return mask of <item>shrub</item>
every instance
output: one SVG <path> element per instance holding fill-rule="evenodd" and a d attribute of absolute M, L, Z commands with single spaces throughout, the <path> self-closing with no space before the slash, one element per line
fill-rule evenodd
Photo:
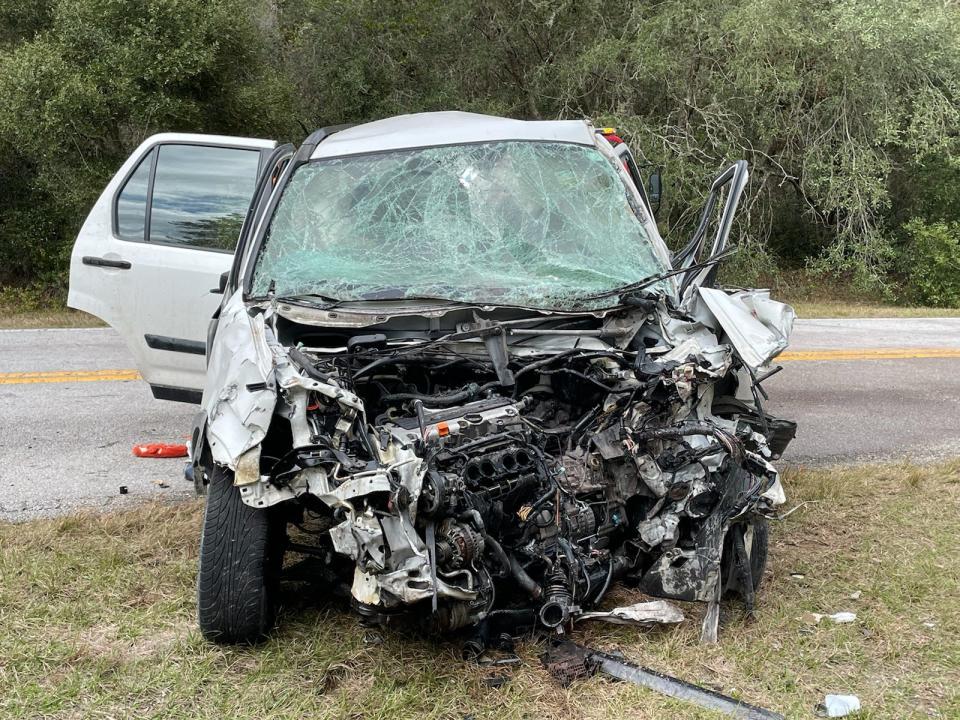
<path fill-rule="evenodd" d="M 942 222 L 928 223 L 915 218 L 904 226 L 906 240 L 899 255 L 899 272 L 903 275 L 905 299 L 911 302 L 938 307 L 960 307 L 960 222 Z"/>

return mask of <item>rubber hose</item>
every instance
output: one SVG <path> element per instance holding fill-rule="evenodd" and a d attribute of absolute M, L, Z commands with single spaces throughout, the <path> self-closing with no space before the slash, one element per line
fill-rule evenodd
<path fill-rule="evenodd" d="M 542 589 L 529 575 L 512 554 L 509 558 L 511 572 L 518 584 L 529 594 L 536 600 L 540 599 L 543 593 Z"/>

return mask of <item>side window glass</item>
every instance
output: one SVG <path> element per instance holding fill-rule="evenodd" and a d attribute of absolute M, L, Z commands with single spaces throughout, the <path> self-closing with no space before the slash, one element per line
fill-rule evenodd
<path fill-rule="evenodd" d="M 255 186 L 260 158 L 260 151 L 252 150 L 170 144 L 159 148 L 153 187 L 152 205 L 149 229 L 150 241 L 233 251 Z"/>
<path fill-rule="evenodd" d="M 127 180 L 117 198 L 116 211 L 117 234 L 119 238 L 126 240 L 143 241 L 145 234 L 148 189 L 151 168 L 155 152 L 151 151 L 139 164 Z"/>

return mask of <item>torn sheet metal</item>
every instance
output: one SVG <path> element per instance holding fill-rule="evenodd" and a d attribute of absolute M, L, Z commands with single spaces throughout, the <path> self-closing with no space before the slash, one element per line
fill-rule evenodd
<path fill-rule="evenodd" d="M 608 611 L 596 611 L 582 613 L 576 616 L 576 621 L 587 620 L 600 620 L 617 624 L 629 624 L 645 626 L 660 624 L 674 624 L 682 622 L 685 616 L 678 607 L 666 600 L 658 600 L 638 603 L 633 605 L 614 608 Z"/>
<path fill-rule="evenodd" d="M 745 291 L 729 294 L 719 289 L 700 287 L 698 291 L 699 296 L 747 365 L 755 371 L 787 348 L 795 316 L 793 309 L 784 304 L 771 300 L 765 291 Z"/>
<path fill-rule="evenodd" d="M 227 303 L 222 310 L 217 333 L 208 361 L 208 380 L 201 403 L 207 418 L 207 445 L 215 462 L 234 469 L 241 456 L 262 441 L 271 425 L 276 404 L 276 394 L 272 381 L 274 362 L 266 337 L 267 331 L 262 315 L 249 315 L 242 299 L 242 294 L 239 290 Z"/>

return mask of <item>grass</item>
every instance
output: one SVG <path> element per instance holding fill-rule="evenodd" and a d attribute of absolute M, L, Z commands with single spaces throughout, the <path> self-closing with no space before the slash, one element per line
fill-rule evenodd
<path fill-rule="evenodd" d="M 960 308 L 913 307 L 860 301 L 828 300 L 801 300 L 791 303 L 800 318 L 806 319 L 825 318 L 917 318 L 960 317 Z"/>
<path fill-rule="evenodd" d="M 0 329 L 70 328 L 106 327 L 100 319 L 86 313 L 67 308 L 53 309 L 22 310 L 0 303 Z"/>
<path fill-rule="evenodd" d="M 341 608 L 302 598 L 283 614 L 280 627 L 262 647 L 221 648 L 203 641 L 195 627 L 194 582 L 201 504 L 193 502 L 176 505 L 148 505 L 132 511 L 0 525 L 0 717 L 258 717 L 605 718 L 716 717 L 633 686 L 595 677 L 561 690 L 539 666 L 543 640 L 527 639 L 518 646 L 523 665 L 496 671 L 461 661 L 457 642 L 418 637 L 400 630 L 368 630 Z M 895 465 L 788 472 L 784 480 L 792 501 L 810 502 L 774 528 L 772 554 L 755 621 L 747 621 L 733 603 L 725 610 L 719 646 L 703 647 L 697 639 L 701 607 L 686 606 L 690 618 L 679 627 L 661 631 L 586 624 L 575 631 L 576 639 L 595 647 L 620 650 L 636 661 L 783 712 L 790 718 L 813 717 L 813 707 L 827 692 L 856 693 L 864 705 L 860 718 L 952 718 L 960 715 L 960 460 L 936 466 Z M 858 620 L 851 625 L 810 624 L 809 614 L 854 610 Z M 493 673 L 510 675 L 504 687 L 490 688 L 485 682 Z M 636 600 L 634 592 L 618 588 L 610 602 Z"/>
<path fill-rule="evenodd" d="M 34 286 L 0 285 L 0 329 L 70 328 L 83 327 L 102 327 L 106 325 L 100 320 L 90 314 L 66 308 L 66 288 L 38 284 Z"/>
<path fill-rule="evenodd" d="M 960 307 L 944 308 L 911 305 L 904 297 L 897 298 L 895 292 L 890 288 L 885 292 L 878 288 L 858 288 L 850 277 L 837 277 L 802 269 L 798 270 L 782 270 L 770 276 L 758 279 L 754 286 L 771 288 L 771 297 L 791 304 L 797 312 L 798 317 L 807 319 L 826 318 L 904 318 L 927 317 L 960 317 Z"/>

